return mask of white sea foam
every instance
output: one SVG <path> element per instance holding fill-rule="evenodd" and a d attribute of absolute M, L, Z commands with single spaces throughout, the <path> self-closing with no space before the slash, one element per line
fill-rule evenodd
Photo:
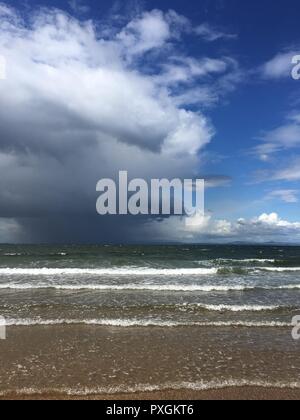
<path fill-rule="evenodd" d="M 185 292 L 240 292 L 258 290 L 300 290 L 300 284 L 291 284 L 278 286 L 242 285 L 208 285 L 190 284 L 186 285 L 182 284 L 127 284 L 120 285 L 104 284 L 61 284 L 53 283 L 40 282 L 36 283 L 0 283 L 0 289 L 22 290 L 49 289 L 72 291 L 92 290 L 97 291 L 146 291 Z"/>
<path fill-rule="evenodd" d="M 162 269 L 164 268 L 130 267 L 125 268 L 47 268 L 0 268 L 0 277 L 11 276 L 40 276 L 48 277 L 71 276 L 122 276 L 149 276 L 170 277 L 199 276 L 215 275 L 222 272 L 222 268 L 227 271 L 228 267 L 194 268 Z M 300 272 L 300 267 L 255 267 L 254 270 L 258 272 L 264 271 L 273 272 Z M 232 268 L 233 272 L 236 268 Z M 245 269 L 249 269 L 246 266 Z"/>
<path fill-rule="evenodd" d="M 79 285 L 43 283 L 6 283 L 4 284 L 0 284 L 0 289 L 26 290 L 31 289 L 47 289 L 66 290 L 73 291 L 88 290 L 111 291 L 121 291 L 125 290 L 140 291 L 161 291 L 188 292 L 201 291 L 205 292 L 218 291 L 222 292 L 252 290 L 256 287 L 233 285 L 197 285 L 195 284 L 191 285 L 169 284 L 160 285 L 152 284 L 134 284 L 114 285 L 102 284 L 104 285 L 94 284 L 79 284 Z"/>
<path fill-rule="evenodd" d="M 37 319 L 6 319 L 6 327 L 15 326 L 21 326 L 25 327 L 36 326 L 49 326 L 72 325 L 86 325 L 95 326 L 118 327 L 128 328 L 131 327 L 158 327 L 162 328 L 179 327 L 237 327 L 253 328 L 252 327 L 262 328 L 281 327 L 279 328 L 291 327 L 293 323 L 276 322 L 278 321 L 260 322 L 237 321 L 219 322 L 191 322 L 185 321 L 181 322 L 165 321 L 153 319 L 53 319 L 49 320 Z"/>
<path fill-rule="evenodd" d="M 125 385 L 87 388 L 47 388 L 43 389 L 35 388 L 24 388 L 16 390 L 13 389 L 0 392 L 0 396 L 4 397 L 11 395 L 27 396 L 42 395 L 47 395 L 76 396 L 80 397 L 100 395 L 131 394 L 147 392 L 172 391 L 182 391 L 186 390 L 193 391 L 200 391 L 219 390 L 229 388 L 240 388 L 251 387 L 266 388 L 287 389 L 296 390 L 300 389 L 300 382 L 293 382 L 267 381 L 259 380 L 255 381 L 249 380 L 240 380 L 231 379 L 222 381 L 216 380 L 212 381 L 182 382 L 168 382 L 160 384 L 138 384 L 134 386 Z"/>
<path fill-rule="evenodd" d="M 260 267 L 262 268 L 257 268 L 258 271 L 262 271 L 277 272 L 300 272 L 300 267 Z"/>
<path fill-rule="evenodd" d="M 260 259 L 256 258 L 250 259 L 226 259 L 220 258 L 216 260 L 222 262 L 231 262 L 250 263 L 248 262 L 253 263 L 257 262 L 260 263 L 274 263 L 277 261 L 274 259 Z"/>
<path fill-rule="evenodd" d="M 210 275 L 217 274 L 218 270 L 217 268 L 192 268 L 170 269 L 154 269 L 143 267 L 138 268 L 123 268 L 101 269 L 90 269 L 68 268 L 0 268 L 0 276 L 13 276 L 17 275 L 28 276 L 57 276 L 68 275 L 72 276 L 76 275 L 105 276 L 172 276 L 201 275 Z"/>
<path fill-rule="evenodd" d="M 196 307 L 205 309 L 209 311 L 218 311 L 239 312 L 254 312 L 273 311 L 278 310 L 285 307 L 270 305 L 269 306 L 265 305 L 221 305 L 195 304 L 189 305 L 191 304 L 187 304 L 182 306 L 196 306 Z"/>

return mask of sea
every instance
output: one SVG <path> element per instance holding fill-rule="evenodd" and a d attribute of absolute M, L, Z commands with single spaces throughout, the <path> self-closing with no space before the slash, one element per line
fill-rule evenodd
<path fill-rule="evenodd" d="M 294 318 L 300 315 L 300 247 L 291 246 L 200 245 L 144 246 L 106 245 L 90 246 L 0 245 L 0 314 L 6 325 L 6 340 L 0 340 L 0 395 L 58 393 L 64 395 L 89 395 L 171 390 L 203 390 L 237 386 L 254 386 L 288 388 L 300 388 L 300 343 L 292 335 Z"/>

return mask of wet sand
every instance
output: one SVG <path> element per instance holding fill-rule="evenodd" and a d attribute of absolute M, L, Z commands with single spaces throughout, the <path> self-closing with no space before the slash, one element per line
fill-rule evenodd
<path fill-rule="evenodd" d="M 102 395 L 94 395 L 82 397 L 74 396 L 67 396 L 51 394 L 26 396 L 27 395 L 15 395 L 11 394 L 4 398 L 0 398 L 0 400 L 92 400 L 115 401 L 121 400 L 130 401 L 145 401 L 149 400 L 168 401 L 182 401 L 189 400 L 193 401 L 204 400 L 288 400 L 300 400 L 300 389 L 283 389 L 271 388 L 249 387 L 237 387 L 235 388 L 227 388 L 219 390 L 199 391 L 169 391 L 126 394 Z"/>
<path fill-rule="evenodd" d="M 204 328 L 200 327 L 182 328 L 113 328 L 90 326 L 38 326 L 34 327 L 9 327 L 7 339 L 0 344 L 0 393 L 3 399 L 54 400 L 176 400 L 300 400 L 300 388 L 292 388 L 298 381 L 300 369 L 299 350 L 298 343 L 292 341 L 289 329 L 281 328 Z M 162 390 L 153 392 L 147 391 L 152 388 Z M 211 390 L 203 392 L 204 387 Z"/>

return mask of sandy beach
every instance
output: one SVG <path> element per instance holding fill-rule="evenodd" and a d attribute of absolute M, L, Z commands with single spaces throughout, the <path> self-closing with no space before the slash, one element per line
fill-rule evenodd
<path fill-rule="evenodd" d="M 220 390 L 198 391 L 170 391 L 127 394 L 101 395 L 92 395 L 83 397 L 73 396 L 67 396 L 51 394 L 39 395 L 33 395 L 29 396 L 12 394 L 5 397 L 1 397 L 0 400 L 92 400 L 115 401 L 123 400 L 128 401 L 145 401 L 149 400 L 168 401 L 180 401 L 189 400 L 193 401 L 202 400 L 287 400 L 300 400 L 300 389 L 282 389 L 272 388 L 250 387 L 238 387 L 234 388 L 227 388 Z"/>

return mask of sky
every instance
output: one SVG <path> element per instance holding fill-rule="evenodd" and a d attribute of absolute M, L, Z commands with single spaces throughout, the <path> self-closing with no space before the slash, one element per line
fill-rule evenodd
<path fill-rule="evenodd" d="M 300 81 L 292 78 L 292 58 L 300 53 L 299 0 L 256 0 L 146 1 L 39 0 L 23 1 L 0 1 L 0 55 L 6 62 L 6 77 L 0 80 L 0 242 L 19 243 L 161 243 L 186 242 L 190 243 L 269 242 L 300 243 L 300 152 Z M 205 217 L 186 225 L 184 217 L 100 216 L 96 213 L 96 183 L 103 178 L 116 179 L 120 170 L 127 170 L 131 178 L 202 178 L 206 179 Z"/>

